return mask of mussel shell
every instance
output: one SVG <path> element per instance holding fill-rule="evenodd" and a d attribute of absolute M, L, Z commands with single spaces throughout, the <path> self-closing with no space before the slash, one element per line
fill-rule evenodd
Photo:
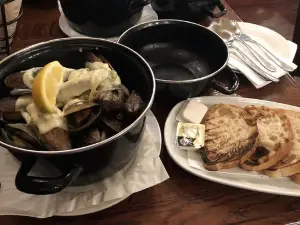
<path fill-rule="evenodd" d="M 28 149 L 43 149 L 43 146 L 40 140 L 31 128 L 31 127 L 26 124 L 21 123 L 18 123 L 14 124 L 8 124 L 2 128 L 1 127 L 1 132 L 3 137 L 6 142 L 15 146 Z"/>
<path fill-rule="evenodd" d="M 5 85 L 11 88 L 22 89 L 27 89 L 28 87 L 24 84 L 23 79 L 23 77 L 24 73 L 22 72 L 17 72 L 15 73 L 10 75 L 6 77 L 4 81 Z"/>
<path fill-rule="evenodd" d="M 13 111 L 11 112 L 3 112 L 2 116 L 4 121 L 10 122 L 17 121 L 21 122 L 25 122 L 21 113 L 22 112 L 17 112 Z"/>
<path fill-rule="evenodd" d="M 43 144 L 48 151 L 56 151 L 72 149 L 71 141 L 69 136 L 69 132 L 61 128 L 57 127 L 48 132 L 44 134 L 42 134 L 38 133 L 41 140 Z M 36 131 L 37 132 L 38 132 L 37 128 Z"/>
<path fill-rule="evenodd" d="M 22 95 L 24 96 L 19 96 L 7 97 L 0 99 L 0 111 L 5 112 L 13 112 L 20 111 L 25 108 L 28 107 L 26 106 L 32 102 L 32 98 L 31 95 Z M 20 100 L 19 102 L 17 101 Z"/>
<path fill-rule="evenodd" d="M 107 126 L 115 132 L 117 133 L 121 131 L 125 128 L 125 124 L 124 122 L 119 120 L 115 117 L 112 117 L 102 114 L 100 116 L 101 121 Z"/>
<path fill-rule="evenodd" d="M 106 90 L 103 90 L 97 94 L 96 99 L 96 101 L 100 103 L 102 106 L 104 111 L 107 112 L 118 112 L 122 110 L 124 106 L 125 100 L 129 96 L 129 92 L 127 88 L 123 85 L 119 85 L 117 86 L 116 86 Z"/>
<path fill-rule="evenodd" d="M 78 132 L 86 129 L 96 122 L 101 114 L 102 108 L 102 107 L 97 105 L 91 108 L 84 109 L 80 111 L 70 114 L 67 116 L 68 122 L 68 128 L 70 132 Z"/>
<path fill-rule="evenodd" d="M 13 89 L 10 91 L 10 95 L 15 96 L 19 96 L 28 94 L 32 94 L 32 90 L 30 89 Z"/>
<path fill-rule="evenodd" d="M 85 109 L 91 108 L 97 105 L 96 103 L 88 101 L 77 99 L 75 99 L 69 102 L 64 106 L 63 111 L 64 115 L 66 116 L 70 114 L 78 112 Z"/>
<path fill-rule="evenodd" d="M 139 114 L 142 110 L 144 106 L 143 100 L 142 99 L 138 93 L 132 92 L 128 98 L 125 103 L 124 110 L 127 116 L 132 119 L 135 119 Z"/>
<path fill-rule="evenodd" d="M 109 68 L 112 70 L 114 70 L 112 66 L 106 58 L 102 55 L 97 54 L 97 56 L 90 52 L 87 52 L 86 55 L 86 63 L 90 63 L 99 62 L 103 63 L 108 64 Z M 90 69 L 94 69 L 88 66 L 88 64 L 86 64 L 86 67 Z"/>
<path fill-rule="evenodd" d="M 16 111 L 16 104 L 18 97 L 7 97 L 0 99 L 0 111 L 5 112 L 12 112 Z"/>

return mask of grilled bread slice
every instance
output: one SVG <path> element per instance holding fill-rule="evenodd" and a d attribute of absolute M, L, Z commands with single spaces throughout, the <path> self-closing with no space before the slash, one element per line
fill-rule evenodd
<path fill-rule="evenodd" d="M 290 123 L 287 117 L 283 114 L 273 109 L 265 107 L 249 106 L 245 108 L 257 121 L 258 130 L 259 134 L 259 138 L 258 147 L 254 155 L 247 161 L 240 165 L 242 169 L 253 171 L 259 171 L 264 170 L 276 164 L 281 160 L 287 157 L 291 151 L 292 145 L 292 131 Z"/>
<path fill-rule="evenodd" d="M 250 158 L 255 151 L 258 141 L 258 132 L 256 122 L 249 113 L 248 113 L 242 108 L 232 105 L 218 104 L 211 107 L 206 114 L 204 119 L 205 125 L 205 146 L 200 152 L 205 168 L 209 170 L 217 170 L 226 169 L 234 167 Z"/>
<path fill-rule="evenodd" d="M 264 171 L 268 176 L 276 178 L 290 176 L 297 173 L 300 173 L 300 113 L 288 110 L 284 110 L 278 109 L 278 112 L 283 114 L 286 115 L 290 122 L 293 134 L 292 145 L 291 151 L 287 157 L 280 161 L 274 166 Z M 300 175 L 295 175 L 294 178 L 295 180 L 299 180 L 297 177 Z"/>
<path fill-rule="evenodd" d="M 300 173 L 296 173 L 298 174 L 293 174 L 291 177 L 292 181 L 293 181 L 298 184 L 300 184 Z"/>

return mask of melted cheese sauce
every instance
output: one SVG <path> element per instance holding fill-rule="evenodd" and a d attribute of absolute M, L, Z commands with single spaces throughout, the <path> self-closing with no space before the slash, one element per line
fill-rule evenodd
<path fill-rule="evenodd" d="M 93 63 L 86 63 L 87 69 L 80 69 L 76 70 L 67 68 L 64 68 L 64 78 L 57 97 L 57 106 L 60 107 L 69 106 L 74 103 L 76 103 L 80 100 L 88 100 L 92 102 L 99 91 L 109 88 L 114 85 L 120 85 L 121 81 L 116 71 L 110 69 L 108 64 L 98 62 Z M 33 102 L 31 96 L 23 96 L 16 102 L 16 107 L 22 114 L 27 123 L 32 123 L 36 124 L 41 134 L 49 133 L 53 129 L 58 127 L 67 130 L 67 121 L 63 112 L 57 108 L 54 113 L 41 113 Z M 32 68 L 32 69 L 24 71 L 23 80 L 27 87 L 31 89 L 35 77 L 41 68 Z M 68 111 L 73 111 L 70 107 Z"/>
<path fill-rule="evenodd" d="M 40 112 L 34 103 L 31 103 L 31 104 L 27 106 L 26 110 L 29 115 L 30 115 L 31 121 L 32 123 L 36 124 L 38 128 L 40 133 L 43 134 L 50 132 L 52 129 L 57 128 L 61 128 L 67 130 L 67 121 L 63 114 L 58 108 L 52 113 L 44 113 Z"/>
<path fill-rule="evenodd" d="M 35 78 L 36 77 L 38 72 L 43 68 L 41 67 L 35 67 L 37 68 L 28 69 L 30 70 L 23 71 L 23 77 L 22 75 L 23 81 L 23 83 L 30 89 L 31 89 Z M 67 81 L 72 71 L 74 71 L 74 69 L 70 69 L 70 68 L 63 67 L 63 81 Z"/>
<path fill-rule="evenodd" d="M 34 79 L 38 72 L 41 68 L 34 68 L 27 70 L 23 72 L 23 82 L 27 87 L 31 89 L 33 84 Z"/>
<path fill-rule="evenodd" d="M 57 99 L 57 103 L 59 106 L 64 105 L 68 102 L 77 97 L 90 90 L 90 93 L 88 99 L 83 99 L 86 100 L 93 101 L 98 92 L 104 89 L 107 89 L 114 85 L 120 85 L 121 81 L 116 71 L 112 70 L 107 66 L 100 66 L 104 63 L 98 64 L 100 63 L 93 63 L 93 70 L 83 69 L 75 70 L 70 72 L 69 76 L 67 81 L 63 83 L 60 89 Z"/>
<path fill-rule="evenodd" d="M 21 111 L 25 109 L 26 109 L 27 106 L 33 102 L 32 97 L 31 95 L 23 95 L 25 96 L 20 96 L 17 100 L 15 104 L 15 110 L 17 111 Z"/>

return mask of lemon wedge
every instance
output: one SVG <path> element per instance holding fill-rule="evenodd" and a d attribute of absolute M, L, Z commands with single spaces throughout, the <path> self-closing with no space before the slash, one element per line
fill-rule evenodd
<path fill-rule="evenodd" d="M 58 61 L 54 61 L 44 66 L 37 75 L 33 83 L 32 92 L 33 101 L 41 112 L 50 113 L 55 111 L 56 107 L 56 100 L 59 90 L 60 87 L 63 81 L 63 67 Z"/>

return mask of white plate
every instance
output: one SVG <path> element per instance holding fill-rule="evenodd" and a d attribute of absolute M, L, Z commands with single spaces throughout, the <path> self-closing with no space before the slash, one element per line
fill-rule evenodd
<path fill-rule="evenodd" d="M 177 123 L 175 119 L 183 103 L 182 101 L 174 107 L 170 113 L 166 121 L 164 131 L 164 137 L 167 150 L 172 159 L 181 167 L 185 170 L 199 177 L 215 182 L 239 188 L 262 192 L 283 195 L 300 197 L 300 185 L 297 185 L 288 178 L 277 178 L 279 179 L 270 178 L 264 175 L 253 176 L 235 175 L 211 171 L 204 171 L 193 168 L 188 165 L 187 152 L 179 149 L 176 145 L 175 138 Z M 211 97 L 202 97 L 196 98 L 204 104 L 210 107 L 211 105 L 220 103 L 237 105 L 243 107 L 250 104 L 270 107 L 271 108 L 281 108 L 300 112 L 300 108 L 294 106 L 256 99 L 251 99 L 239 97 L 217 96 Z"/>

